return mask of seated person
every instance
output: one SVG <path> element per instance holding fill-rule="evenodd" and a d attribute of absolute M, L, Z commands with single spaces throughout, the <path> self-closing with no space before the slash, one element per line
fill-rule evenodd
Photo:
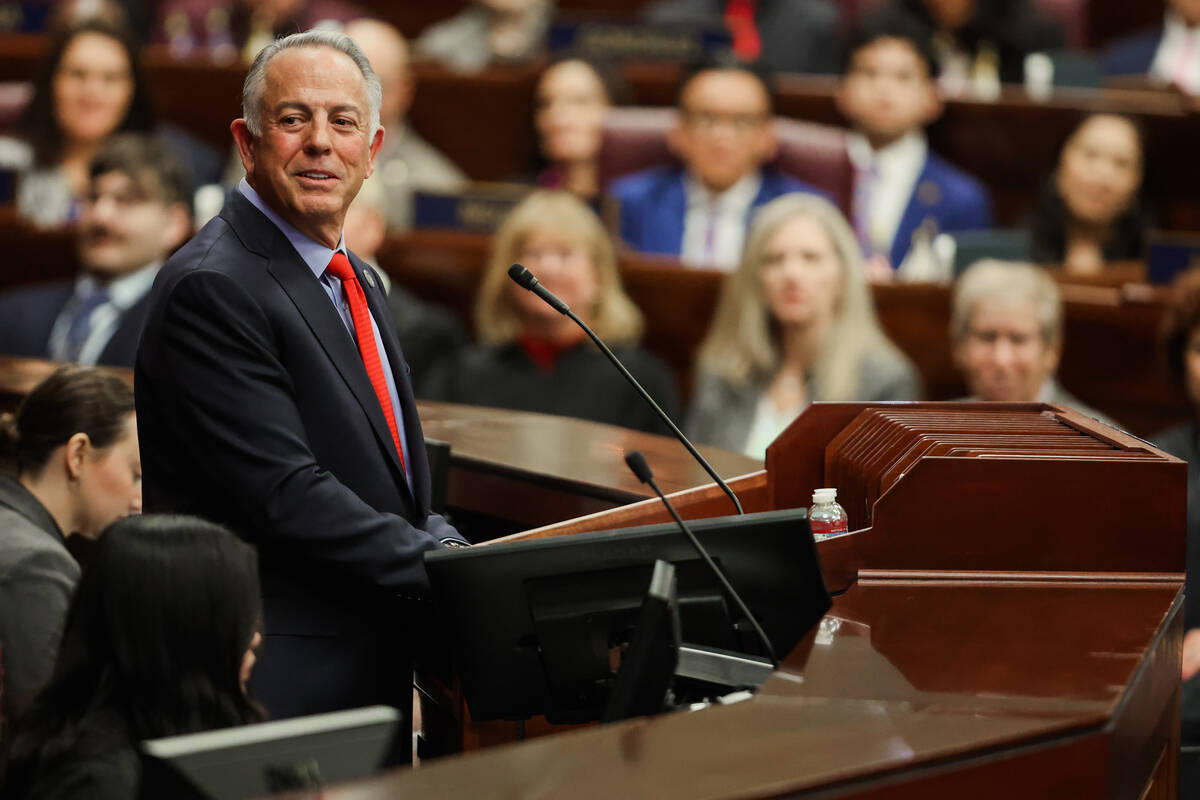
<path fill-rule="evenodd" d="M 890 0 L 887 7 L 909 13 L 929 32 L 938 53 L 943 86 L 952 95 L 961 95 L 972 85 L 1022 82 L 1024 78 L 1024 59 L 1031 53 L 1058 50 L 1064 46 L 1065 36 L 1057 21 L 1041 12 L 1032 0 Z"/>
<path fill-rule="evenodd" d="M 733 37 L 733 47 L 738 56 L 748 61 L 756 61 L 772 72 L 834 74 L 840 67 L 839 5 L 831 0 L 680 0 L 658 0 L 645 7 L 642 18 L 651 23 L 701 25 L 712 27 L 726 26 Z"/>
<path fill-rule="evenodd" d="M 762 458 L 767 447 L 808 404 L 817 400 L 914 400 L 920 397 L 920 380 L 914 365 L 891 343 L 879 325 L 864 272 L 863 259 L 853 233 L 838 209 L 822 198 L 793 193 L 770 202 L 754 218 L 739 269 L 725 280 L 712 323 L 699 351 L 697 380 L 686 426 L 690 436 L 700 442 Z"/>
<path fill-rule="evenodd" d="M 598 159 L 602 141 L 604 120 L 615 99 L 614 95 L 621 92 L 618 77 L 605 66 L 577 57 L 568 57 L 550 65 L 541 75 L 536 90 L 535 126 L 538 134 L 541 153 L 548 165 L 537 178 L 538 185 L 550 189 L 564 189 L 584 199 L 595 198 L 600 192 Z"/>
<path fill-rule="evenodd" d="M 141 772 L 137 747 L 140 741 L 261 721 L 263 713 L 245 693 L 260 637 L 261 607 L 255 551 L 220 526 L 188 516 L 138 515 L 107 527 L 72 601 L 53 678 L 13 730 L 4 798 L 138 798 Z"/>
<path fill-rule="evenodd" d="M 1075 129 L 1061 149 L 1056 170 L 1043 187 L 1029 223 L 1032 237 L 1032 260 L 1038 263 L 1062 264 L 1069 274 L 1097 274 L 1107 261 L 1138 259 L 1143 256 L 1146 225 L 1139 193 L 1143 176 L 1144 149 L 1140 131 L 1134 122 L 1123 116 L 1101 113 L 1089 116 Z"/>
<path fill-rule="evenodd" d="M 492 254 L 480 288 L 476 311 L 476 330 L 482 345 L 463 350 L 456 362 L 440 371 L 429 393 L 431 399 L 576 417 L 656 433 L 668 433 L 668 429 L 574 322 L 510 280 L 506 270 L 516 261 L 529 268 L 543 285 L 566 303 L 604 340 L 666 413 L 674 419 L 679 406 L 673 376 L 658 358 L 635 346 L 643 327 L 642 314 L 623 291 L 611 238 L 593 211 L 569 192 L 538 190 L 512 210 L 496 234 Z"/>
<path fill-rule="evenodd" d="M 1106 76 L 1147 76 L 1152 83 L 1177 86 L 1189 95 L 1200 95 L 1200 0 L 1167 0 L 1165 17 L 1162 23 L 1149 30 L 1139 32 L 1118 40 L 1107 48 L 1100 65 Z"/>
<path fill-rule="evenodd" d="M 380 79 L 382 91 L 381 122 L 386 132 L 383 145 L 376 157 L 375 170 L 386 194 L 387 228 L 392 231 L 406 231 L 413 223 L 413 194 L 417 191 L 459 191 L 467 185 L 468 178 L 457 166 L 419 135 L 406 120 L 415 94 L 415 77 L 410 67 L 408 46 L 402 35 L 392 26 L 376 20 L 360 19 L 347 25 L 344 31 L 359 44 Z"/>
<path fill-rule="evenodd" d="M 389 311 L 395 324 L 396 333 L 406 362 L 410 368 L 414 394 L 423 398 L 425 385 L 438 363 L 452 361 L 459 349 L 467 344 L 468 336 L 462 325 L 452 312 L 424 300 L 393 281 L 378 265 L 377 254 L 385 239 L 386 227 L 386 199 L 378 173 L 364 182 L 347 212 L 343 232 L 348 247 L 372 267 L 387 291 Z"/>
<path fill-rule="evenodd" d="M 21 138 L 0 140 L 0 164 L 18 173 L 16 201 L 19 216 L 40 227 L 56 227 L 76 220 L 90 185 L 89 167 L 93 158 L 113 134 L 120 132 L 149 132 L 155 129 L 147 88 L 139 64 L 136 45 L 129 30 L 98 17 L 71 23 L 56 33 L 49 44 L 46 58 L 34 86 L 34 94 L 18 126 Z M 188 203 L 194 188 L 220 178 L 220 157 L 214 150 L 178 128 L 166 124 L 156 130 L 187 166 Z"/>
<path fill-rule="evenodd" d="M 132 389 L 122 379 L 90 368 L 66 367 L 44 380 L 27 395 L 16 414 L 0 416 L 0 455 L 5 463 L 5 476 L 0 478 L 0 644 L 4 659 L 4 690 L 0 718 L 13 720 L 51 676 L 70 599 L 81 570 L 65 546 L 65 537 L 75 534 L 94 540 L 110 522 L 141 509 L 140 463 Z"/>
<path fill-rule="evenodd" d="M 449 19 L 435 24 L 423 32 L 414 44 L 419 57 L 434 59 L 453 69 L 464 71 L 478 71 L 497 63 L 525 63 L 531 61 L 544 51 L 550 21 L 555 11 L 555 0 L 472 0 L 468 7 Z"/>
<path fill-rule="evenodd" d="M 951 330 L 953 356 L 970 392 L 966 400 L 1055 403 L 1066 406 L 1112 426 L 1118 425 L 1100 412 L 1087 406 L 1060 386 L 1055 379 L 1063 342 L 1062 301 L 1057 285 L 1045 271 L 1030 264 L 984 260 L 970 266 L 955 284 L 952 297 Z"/>
<path fill-rule="evenodd" d="M 902 265 L 909 252 L 913 236 L 920 226 L 932 227 L 932 233 L 989 228 L 993 224 L 988 190 L 977 180 L 930 152 L 924 129 L 942 113 L 943 105 L 936 82 L 936 57 L 926 33 L 907 16 L 885 11 L 863 18 L 850 40 L 848 65 L 836 96 L 839 109 L 855 128 L 848 145 L 856 176 L 852 220 L 872 277 L 886 278 Z"/>
<path fill-rule="evenodd" d="M 77 237 L 83 273 L 72 283 L 58 283 L 11 291 L 0 296 L 0 353 L 82 363 L 132 367 L 148 310 L 148 295 L 157 273 L 165 259 L 192 234 L 186 169 L 162 141 L 128 133 L 110 140 L 91 162 L 88 191 L 84 199 Z"/>
<path fill-rule="evenodd" d="M 669 144 L 683 164 L 653 168 L 614 180 L 608 191 L 620 204 L 620 238 L 639 252 L 679 256 L 688 266 L 731 270 L 736 267 L 749 221 L 754 211 L 776 197 L 792 192 L 817 190 L 778 170 L 762 167 L 775 156 L 777 145 L 768 86 L 761 74 L 735 63 L 702 65 L 683 80 L 678 96 L 679 124 L 669 133 Z"/>

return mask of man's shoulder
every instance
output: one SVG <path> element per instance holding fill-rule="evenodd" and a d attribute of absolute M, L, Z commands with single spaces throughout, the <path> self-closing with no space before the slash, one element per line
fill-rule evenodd
<path fill-rule="evenodd" d="M 33 311 L 37 313 L 57 313 L 68 300 L 73 292 L 73 284 L 68 281 L 60 281 L 52 283 L 18 288 L 0 293 L 0 319 L 11 318 L 11 312 L 20 312 L 23 317 Z"/>
<path fill-rule="evenodd" d="M 677 184 L 682 191 L 683 181 L 682 170 L 676 166 L 665 165 L 652 167 L 620 177 L 612 182 L 608 193 L 624 202 L 641 199 L 647 199 Z"/>
<path fill-rule="evenodd" d="M 939 156 L 931 152 L 927 156 L 925 171 L 926 179 L 934 181 L 942 188 L 944 194 L 948 195 L 947 200 L 952 201 L 987 196 L 987 190 L 982 181 Z"/>
<path fill-rule="evenodd" d="M 759 205 L 786 194 L 797 193 L 813 194 L 833 202 L 833 198 L 828 191 L 804 181 L 775 167 L 764 167 L 761 173 L 761 187 L 755 202 Z"/>
<path fill-rule="evenodd" d="M 1147 73 L 1152 65 L 1163 35 L 1164 30 L 1161 25 L 1138 32 L 1117 40 L 1104 51 L 1101 58 L 1101 70 L 1103 74 L 1111 76 L 1138 75 Z"/>

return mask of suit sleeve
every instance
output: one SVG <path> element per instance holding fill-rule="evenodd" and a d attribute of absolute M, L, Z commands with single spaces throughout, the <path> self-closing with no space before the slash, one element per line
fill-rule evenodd
<path fill-rule="evenodd" d="M 74 584 L 73 575 L 78 576 L 78 569 L 67 553 L 39 551 L 31 554 L 11 570 L 9 579 L 0 584 L 0 608 L 21 609 L 16 613 L 5 614 L 0 621 L 0 637 L 4 645 L 5 690 L 14 701 L 28 701 L 51 678 Z"/>
<path fill-rule="evenodd" d="M 232 518 L 246 521 L 248 533 L 258 544 L 284 544 L 290 556 L 315 562 L 352 580 L 400 594 L 422 596 L 429 592 L 422 554 L 448 535 L 440 517 L 419 521 L 440 529 L 432 534 L 398 515 L 376 511 L 317 462 L 308 442 L 290 376 L 277 355 L 281 346 L 259 305 L 228 275 L 199 269 L 182 276 L 165 300 L 145 368 L 153 383 L 162 414 L 183 452 L 173 453 L 172 458 L 192 459 L 192 474 L 206 474 Z"/>

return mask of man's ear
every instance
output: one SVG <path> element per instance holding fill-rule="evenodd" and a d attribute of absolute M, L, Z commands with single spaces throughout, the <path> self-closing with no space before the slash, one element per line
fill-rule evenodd
<path fill-rule="evenodd" d="M 760 164 L 766 164 L 774 159 L 779 149 L 779 142 L 776 122 L 772 116 L 766 123 L 759 142 L 759 146 Z"/>
<path fill-rule="evenodd" d="M 686 141 L 686 137 L 682 129 L 683 122 L 681 120 L 667 131 L 666 140 L 668 148 L 673 155 L 682 161 L 686 161 L 688 149 Z"/>
<path fill-rule="evenodd" d="M 231 131 L 244 169 L 247 175 L 253 175 L 254 160 L 253 149 L 254 137 L 243 118 L 237 118 L 231 124 Z"/>
<path fill-rule="evenodd" d="M 174 203 L 168 209 L 168 219 L 165 231 L 164 242 L 167 249 L 165 255 L 169 255 L 193 234 L 192 218 L 188 204 L 182 203 Z"/>
<path fill-rule="evenodd" d="M 941 91 L 934 84 L 929 87 L 926 100 L 921 118 L 921 126 L 925 127 L 931 124 L 941 117 L 945 106 Z"/>
<path fill-rule="evenodd" d="M 370 178 L 374 173 L 377 154 L 380 150 L 385 137 L 385 128 L 381 125 L 376 131 L 374 136 L 370 145 L 370 154 L 368 167 L 364 178 Z"/>

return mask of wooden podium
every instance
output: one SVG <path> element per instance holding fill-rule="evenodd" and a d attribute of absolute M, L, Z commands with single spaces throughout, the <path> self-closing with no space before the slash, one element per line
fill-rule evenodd
<path fill-rule="evenodd" d="M 1174 798 L 1177 772 L 1186 470 L 1183 463 L 1128 435 L 1060 407 L 1042 404 L 851 404 L 811 406 L 768 450 L 766 468 L 732 481 L 748 511 L 807 505 L 813 488 L 837 483 L 851 518 L 852 533 L 819 543 L 826 583 L 836 596 L 830 613 L 752 699 L 740 703 L 572 731 L 438 760 L 329 793 L 338 798 L 413 796 L 544 797 L 762 798 L 799 795 L 847 798 L 974 797 Z M 656 501 L 644 501 L 517 535 L 539 537 L 662 521 L 667 517 Z M 673 493 L 685 517 L 729 514 L 728 499 L 710 485 Z M 465 715 L 458 730 L 469 748 L 513 738 L 515 726 L 473 725 Z"/>

